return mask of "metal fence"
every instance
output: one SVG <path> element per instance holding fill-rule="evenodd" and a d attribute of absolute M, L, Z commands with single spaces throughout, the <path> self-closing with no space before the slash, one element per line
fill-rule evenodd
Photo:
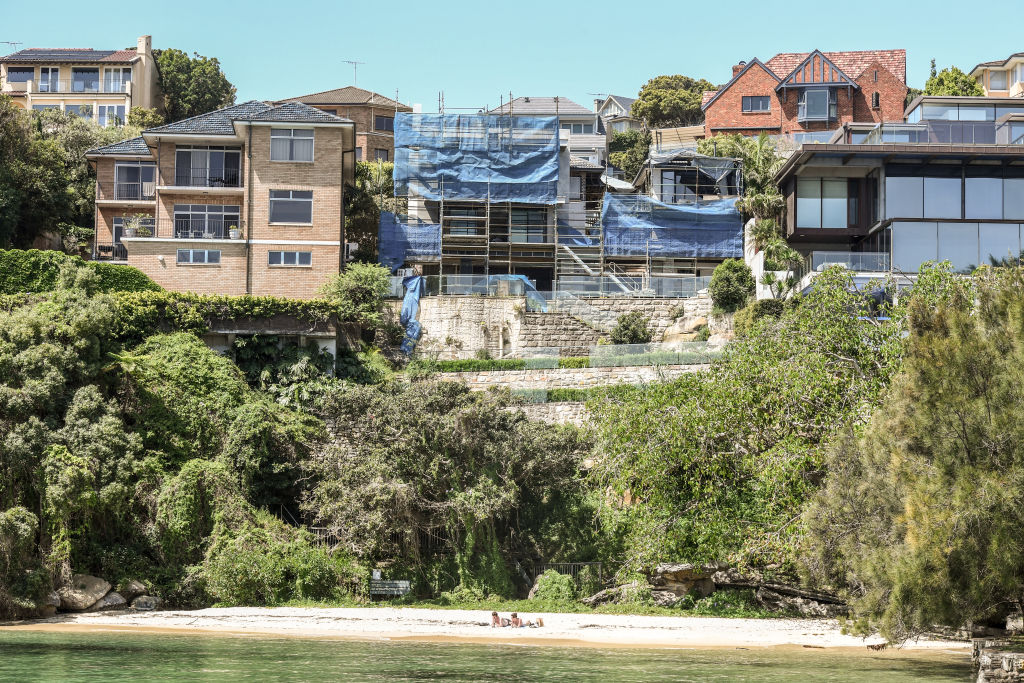
<path fill-rule="evenodd" d="M 697 365 L 709 363 L 719 354 L 719 349 L 710 347 L 706 342 L 680 342 L 668 344 L 637 344 L 603 345 L 590 347 L 589 360 L 590 367 L 621 367 L 675 365 Z"/>
<path fill-rule="evenodd" d="M 534 564 L 533 570 L 534 580 L 546 571 L 553 570 L 560 574 L 571 576 L 579 585 L 581 576 L 587 569 L 594 574 L 598 582 L 603 582 L 604 575 L 602 562 L 562 562 L 560 563 L 540 563 Z"/>

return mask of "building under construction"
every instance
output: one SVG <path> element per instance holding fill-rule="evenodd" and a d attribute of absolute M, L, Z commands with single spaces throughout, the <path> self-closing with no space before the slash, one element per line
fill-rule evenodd
<path fill-rule="evenodd" d="M 685 151 L 650 158 L 637 180 L 641 192 L 613 193 L 606 190 L 603 166 L 572 157 L 560 133 L 559 118 L 492 114 L 397 114 L 395 121 L 395 192 L 403 213 L 382 215 L 379 246 L 381 262 L 396 272 L 437 276 L 438 294 L 476 293 L 500 276 L 523 275 L 541 292 L 553 291 L 584 295 L 644 294 L 658 296 L 682 296 L 693 291 L 723 258 L 742 257 L 742 222 L 734 203 L 741 190 L 738 160 L 708 157 Z"/>

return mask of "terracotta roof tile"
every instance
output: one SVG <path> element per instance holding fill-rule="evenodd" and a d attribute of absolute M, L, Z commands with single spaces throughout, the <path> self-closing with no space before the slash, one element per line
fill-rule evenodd
<path fill-rule="evenodd" d="M 902 83 L 906 84 L 906 49 L 893 49 L 889 50 L 822 52 L 826 57 L 851 78 L 856 79 L 873 63 L 877 61 L 885 68 L 895 75 Z M 810 53 L 779 53 L 765 63 L 779 78 L 784 78 L 804 60 Z"/>
<path fill-rule="evenodd" d="M 718 90 L 707 90 L 702 93 L 702 99 L 701 106 L 705 105 L 709 101 L 718 93 Z"/>
<path fill-rule="evenodd" d="M 390 108 L 397 108 L 403 111 L 411 111 L 411 107 L 374 92 L 353 86 L 343 87 L 281 100 L 277 103 L 292 102 L 301 102 L 306 104 L 333 105 L 375 105 Z"/>

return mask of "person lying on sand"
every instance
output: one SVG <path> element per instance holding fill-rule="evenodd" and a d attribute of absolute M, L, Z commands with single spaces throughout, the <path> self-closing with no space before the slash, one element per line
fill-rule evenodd
<path fill-rule="evenodd" d="M 511 626 L 517 628 L 529 627 L 532 628 L 543 627 L 543 620 L 539 618 L 535 621 L 529 620 L 525 621 L 518 616 L 518 613 L 511 613 Z"/>
<path fill-rule="evenodd" d="M 500 627 L 507 627 L 511 626 L 511 621 L 508 619 L 500 617 L 496 611 L 492 611 L 491 620 L 491 628 Z"/>

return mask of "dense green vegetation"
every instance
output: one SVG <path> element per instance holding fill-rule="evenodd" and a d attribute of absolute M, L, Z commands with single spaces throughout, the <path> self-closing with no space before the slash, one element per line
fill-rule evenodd
<path fill-rule="evenodd" d="M 936 60 L 932 58 L 929 78 L 927 80 L 922 94 L 927 95 L 958 96 L 984 96 L 984 91 L 980 83 L 975 79 L 955 66 L 951 66 L 936 72 Z"/>
<path fill-rule="evenodd" d="M 116 584 L 138 578 L 172 605 L 348 603 L 364 599 L 369 568 L 413 580 L 415 597 L 448 606 L 516 605 L 530 586 L 526 573 L 535 562 L 600 561 L 619 581 L 638 581 L 625 603 L 603 610 L 658 611 L 643 577 L 656 563 L 720 561 L 782 573 L 800 571 L 811 584 L 843 592 L 852 603 L 856 628 L 878 628 L 895 640 L 930 628 L 998 617 L 1022 602 L 1020 391 L 1024 370 L 1024 270 L 986 267 L 967 280 L 930 266 L 892 304 L 886 282 L 866 296 L 839 267 L 820 274 L 806 296 L 751 304 L 738 314 L 738 336 L 706 370 L 663 384 L 547 391 L 547 400 L 585 400 L 596 421 L 588 431 L 531 422 L 514 408 L 531 397 L 507 392 L 476 393 L 421 372 L 399 376 L 385 340 L 392 321 L 384 313 L 379 268 L 352 269 L 325 289 L 325 299 L 313 302 L 179 295 L 156 291 L 103 291 L 103 273 L 67 258 L 49 292 L 10 296 L 0 314 L 0 614 L 26 613 L 74 571 L 100 575 Z M 341 360 L 267 336 L 240 337 L 225 356 L 209 350 L 196 335 L 215 317 L 279 315 L 331 317 L 363 326 L 373 341 Z M 574 582 L 549 573 L 537 587 L 533 608 L 584 609 L 577 600 L 602 586 L 589 574 Z M 751 595 L 717 595 L 679 605 L 675 613 L 760 614 Z M 332 363 L 344 377 L 326 377 Z"/>
<path fill-rule="evenodd" d="M 0 250 L 0 294 L 7 295 L 48 292 L 56 288 L 59 271 L 64 264 L 69 263 L 88 268 L 96 272 L 98 276 L 98 290 L 105 292 L 121 291 L 126 292 L 159 291 L 160 287 L 141 271 L 128 266 L 98 262 L 87 262 L 76 256 L 71 256 L 55 251 L 31 250 Z"/>
<path fill-rule="evenodd" d="M 703 122 L 701 104 L 703 92 L 716 89 L 713 83 L 703 79 L 696 79 L 681 75 L 662 75 L 651 79 L 641 87 L 636 101 L 631 106 L 631 115 L 644 121 L 648 128 L 658 128 L 695 125 Z"/>
<path fill-rule="evenodd" d="M 741 259 L 727 259 L 715 268 L 708 288 L 715 308 L 724 312 L 733 312 L 743 307 L 754 294 L 756 284 L 750 267 Z"/>
<path fill-rule="evenodd" d="M 206 113 L 235 103 L 236 88 L 228 81 L 221 68 L 218 58 L 208 58 L 193 52 L 192 58 L 182 50 L 172 49 L 153 50 L 157 68 L 159 89 L 163 96 L 163 112 L 167 121 L 172 122 Z"/>
<path fill-rule="evenodd" d="M 610 164 L 622 170 L 625 178 L 628 182 L 633 182 L 646 160 L 652 139 L 649 131 L 636 129 L 613 133 L 608 147 Z"/>

